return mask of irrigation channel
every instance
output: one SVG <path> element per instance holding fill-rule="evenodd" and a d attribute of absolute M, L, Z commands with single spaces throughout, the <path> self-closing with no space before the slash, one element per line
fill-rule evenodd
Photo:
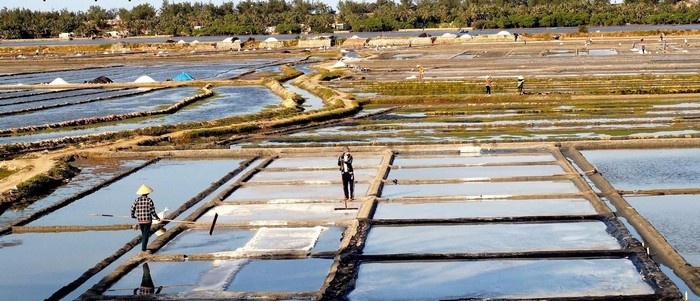
<path fill-rule="evenodd" d="M 483 52 L 484 43 L 439 48 L 423 47 L 356 49 L 359 58 L 342 70 L 316 71 L 337 62 L 337 57 L 310 67 L 309 55 L 200 63 L 124 65 L 33 73 L 20 72 L 0 77 L 0 142 L 8 159 L 27 160 L 57 151 L 72 155 L 68 163 L 82 170 L 76 177 L 36 201 L 6 206 L 0 216 L 0 300 L 21 300 L 521 300 L 700 300 L 700 245 L 696 229 L 700 177 L 697 78 L 688 72 L 700 63 L 688 54 L 700 51 L 688 46 L 660 56 L 638 56 L 618 46 L 630 39 L 595 42 L 596 49 L 579 49 L 582 41 L 498 42 Z M 154 225 L 147 252 L 139 252 L 140 236 L 128 214 L 138 186 L 145 183 L 155 189 L 151 195 L 164 222 Z M 349 146 L 354 156 L 355 199 L 344 201 L 337 162 L 342 146 Z M 269 120 L 287 99 L 304 99 L 280 120 Z M 278 82 L 264 77 L 290 71 L 279 66 L 294 65 L 301 75 Z M 105 73 L 114 74 L 115 83 L 100 85 L 79 83 Z M 517 74 L 528 74 L 525 95 L 518 95 L 512 82 Z M 407 80 L 418 62 L 426 66 L 426 80 Z M 182 71 L 192 72 L 198 80 L 188 82 L 164 81 Z M 494 74 L 494 95 L 483 95 L 483 75 Z M 133 145 L 107 144 L 101 139 L 138 139 Z M 137 80 L 146 73 L 156 77 L 151 83 Z M 59 76 L 66 81 L 47 85 Z"/>

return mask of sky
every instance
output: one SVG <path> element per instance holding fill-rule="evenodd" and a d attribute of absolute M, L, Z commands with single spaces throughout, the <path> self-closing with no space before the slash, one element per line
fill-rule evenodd
<path fill-rule="evenodd" d="M 61 10 L 65 8 L 72 11 L 87 11 L 90 6 L 97 5 L 108 10 L 114 8 L 123 8 L 130 9 L 137 5 L 146 4 L 150 4 L 157 9 L 161 6 L 163 0 L 9 0 L 5 1 L 0 1 L 0 8 L 4 7 L 12 9 L 15 8 L 23 8 L 33 10 L 47 11 L 56 10 Z M 170 3 L 197 2 L 211 3 L 217 5 L 227 2 L 239 3 L 241 0 L 169 0 Z M 337 0 L 317 0 L 328 4 L 332 9 L 337 9 Z M 258 1 L 265 1 L 263 0 L 255 0 Z"/>

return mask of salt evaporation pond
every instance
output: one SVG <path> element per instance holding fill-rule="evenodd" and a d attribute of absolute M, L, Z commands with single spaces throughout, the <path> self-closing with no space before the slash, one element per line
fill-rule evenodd
<path fill-rule="evenodd" d="M 140 95 L 94 102 L 64 107 L 59 107 L 17 115 L 4 116 L 0 117 L 0 128 L 10 128 L 41 125 L 49 123 L 55 123 L 79 119 L 106 116 L 116 114 L 122 114 L 154 110 L 166 106 L 172 105 L 186 98 L 196 95 L 198 88 L 184 87 L 182 88 L 176 88 L 159 90 Z"/>
<path fill-rule="evenodd" d="M 646 294 L 655 293 L 639 274 L 633 263 L 627 259 L 559 259 L 539 260 L 520 259 L 514 260 L 442 261 L 415 261 L 365 262 L 361 264 L 354 290 L 348 296 L 350 300 L 425 300 L 472 298 L 527 298 L 538 299 L 589 296 L 620 296 Z"/>
<path fill-rule="evenodd" d="M 208 253 L 230 252 L 244 247 L 255 236 L 257 229 L 250 228 L 236 229 L 224 229 L 216 229 L 215 235 L 209 235 L 208 230 L 190 229 L 185 231 L 166 244 L 163 248 L 158 251 L 158 254 L 185 254 Z M 336 226 L 325 227 L 310 251 L 314 252 L 337 251 L 340 241 L 344 228 Z"/>
<path fill-rule="evenodd" d="M 329 272 L 333 260 L 327 259 L 307 258 L 309 259 L 273 260 L 258 260 L 252 261 L 243 267 L 236 275 L 231 282 L 226 288 L 226 291 L 249 292 L 314 292 L 319 290 L 323 284 Z"/>
<path fill-rule="evenodd" d="M 439 219 L 462 218 L 493 217 L 549 216 L 566 215 L 593 215 L 597 213 L 589 201 L 584 199 L 529 199 L 517 200 L 493 199 L 492 200 L 436 202 L 412 202 L 408 203 L 396 202 L 378 202 L 373 219 Z"/>
<path fill-rule="evenodd" d="M 244 186 L 236 190 L 227 198 L 223 201 L 231 202 L 242 201 L 267 201 L 276 202 L 288 200 L 339 200 L 344 199 L 342 185 L 332 185 L 324 184 L 310 185 L 310 184 L 305 187 L 298 185 L 258 185 Z M 361 198 L 366 196 L 370 184 L 357 183 L 354 190 L 355 198 Z"/>
<path fill-rule="evenodd" d="M 132 122 L 125 120 L 117 124 L 84 129 L 64 131 L 55 131 L 30 135 L 0 137 L 0 143 L 13 143 L 37 141 L 72 136 L 94 134 L 112 131 L 118 131 L 189 122 L 205 121 L 259 112 L 269 106 L 277 105 L 281 100 L 268 89 L 261 87 L 223 87 L 214 89 L 220 95 L 214 99 L 201 101 L 197 105 L 186 107 L 174 113 L 163 116 L 158 116 Z M 256 101 L 249 101 L 252 97 Z"/>
<path fill-rule="evenodd" d="M 177 75 L 182 72 L 186 72 L 196 79 L 225 79 L 234 77 L 242 74 L 250 69 L 263 65 L 272 64 L 278 61 L 273 59 L 248 59 L 240 60 L 220 61 L 214 64 L 209 63 L 205 64 L 178 64 L 158 65 L 136 66 L 110 66 L 99 68 L 80 69 L 15 75 L 0 77 L 0 84 L 4 85 L 19 84 L 24 84 L 47 83 L 56 78 L 62 78 L 70 83 L 82 83 L 86 81 L 92 80 L 100 76 L 107 76 L 115 82 L 132 82 L 142 75 L 147 75 L 158 81 L 164 81 Z"/>
<path fill-rule="evenodd" d="M 471 182 L 440 184 L 413 184 L 385 185 L 382 190 L 381 197 L 386 198 L 429 197 L 462 196 L 487 197 L 504 197 L 516 195 L 566 194 L 567 193 L 579 193 L 578 189 L 571 181 L 526 181 L 522 182 Z"/>
<path fill-rule="evenodd" d="M 700 234 L 697 229 L 700 229 L 700 220 L 697 215 L 700 210 L 700 205 L 697 195 L 666 195 L 662 196 L 630 197 L 626 199 L 633 207 L 653 225 L 688 263 L 695 267 L 700 266 Z"/>
<path fill-rule="evenodd" d="M 456 154 L 452 156 L 446 155 L 439 156 L 417 157 L 410 155 L 406 155 L 398 154 L 394 160 L 393 165 L 398 166 L 427 166 L 440 165 L 444 166 L 449 165 L 478 165 L 504 163 L 546 162 L 556 163 L 555 158 L 550 154 L 507 154 L 471 153 L 467 152 L 460 155 Z"/>
<path fill-rule="evenodd" d="M 96 214 L 130 215 L 131 205 L 136 197 L 136 191 L 143 183 L 151 186 L 154 190 L 149 196 L 153 199 L 158 212 L 163 211 L 167 206 L 171 211 L 176 209 L 188 200 L 211 186 L 211 184 L 237 168 L 242 160 L 227 159 L 197 160 L 174 159 L 170 160 L 161 160 L 138 171 L 110 185 L 105 187 L 29 224 L 31 226 L 72 225 L 92 225 L 128 224 L 134 221 L 129 218 L 111 218 L 90 216 Z"/>
<path fill-rule="evenodd" d="M 362 254 L 368 255 L 416 253 L 421 254 L 480 253 L 502 253 L 548 251 L 595 250 L 617 250 L 621 249 L 619 242 L 607 232 L 607 225 L 602 222 L 589 222 L 493 224 L 459 225 L 376 226 L 371 228 Z"/>
<path fill-rule="evenodd" d="M 321 288 L 333 261 L 329 259 L 307 258 L 309 259 L 263 260 L 253 260 L 243 259 L 239 260 L 193 261 L 179 262 L 175 263 L 167 262 L 149 262 L 150 274 L 156 286 L 163 286 L 161 293 L 180 293 L 185 297 L 187 292 L 208 291 L 253 292 L 315 292 Z M 144 270 L 140 267 L 133 270 L 117 282 L 112 290 L 105 293 L 108 295 L 131 295 L 131 291 L 140 286 Z"/>
<path fill-rule="evenodd" d="M 342 221 L 347 221 L 356 218 L 356 210 L 336 210 L 336 208 L 344 208 L 344 203 L 339 202 L 327 203 L 289 203 L 285 204 L 274 204 L 228 205 L 221 205 L 213 208 L 206 213 L 202 218 L 204 220 L 212 220 L 215 213 L 220 215 L 218 217 L 218 222 L 225 223 L 248 223 L 249 225 L 284 224 L 291 221 L 310 222 L 321 222 L 326 224 L 330 224 Z M 338 196 L 342 195 L 342 191 L 338 191 Z"/>
<path fill-rule="evenodd" d="M 120 90 L 103 90 L 96 92 L 80 94 L 81 95 L 65 95 L 67 96 L 52 95 L 44 96 L 45 98 L 30 101 L 25 98 L 15 99 L 15 103 L 11 104 L 3 104 L 0 108 L 0 113 L 11 113 L 23 110 L 32 110 L 43 109 L 46 107 L 71 104 L 72 105 L 79 105 L 80 102 L 90 101 L 100 99 L 122 97 L 129 97 L 126 95 L 137 93 L 138 91 L 131 89 L 122 89 Z"/>
<path fill-rule="evenodd" d="M 303 106 L 305 109 L 312 110 L 320 109 L 324 107 L 324 104 L 322 99 L 306 90 L 299 88 L 295 86 L 290 83 L 283 83 L 283 85 L 286 89 L 295 93 L 299 95 L 305 99 Z"/>
<path fill-rule="evenodd" d="M 645 149 L 601 150 L 587 150 L 581 151 L 585 158 L 603 174 L 607 181 L 617 189 L 628 190 L 666 189 L 683 188 L 700 188 L 700 148 L 680 148 L 658 149 L 653 150 Z"/>
<path fill-rule="evenodd" d="M 94 161 L 70 163 L 81 169 L 80 173 L 66 184 L 61 186 L 47 196 L 24 207 L 15 206 L 11 207 L 0 215 L 0 227 L 6 226 L 53 204 L 61 200 L 75 195 L 111 178 L 116 175 L 131 169 L 141 164 L 145 163 L 145 160 L 136 160 L 114 161 L 110 163 L 106 162 Z"/>
<path fill-rule="evenodd" d="M 422 168 L 404 168 L 396 169 L 392 168 L 388 177 L 392 179 L 402 180 L 413 179 L 433 180 L 440 179 L 460 179 L 467 180 L 472 179 L 474 180 L 483 179 L 505 177 L 543 176 L 563 175 L 565 173 L 561 167 L 557 165 L 522 165 L 518 166 L 512 165 L 510 166 L 492 166 L 470 167 L 444 167 L 430 168 L 426 167 Z"/>
<path fill-rule="evenodd" d="M 282 183 L 301 182 L 305 184 L 324 183 L 329 183 L 332 181 L 341 181 L 341 175 L 336 166 L 331 170 L 307 170 L 285 171 L 277 171 L 263 170 L 257 173 L 247 182 L 250 183 Z M 377 171 L 373 169 L 355 168 L 354 171 L 355 181 L 364 182 L 372 180 L 376 176 Z"/>
<path fill-rule="evenodd" d="M 336 153 L 329 154 L 329 156 L 317 157 L 287 157 L 279 158 L 271 162 L 267 167 L 270 168 L 326 168 L 331 167 L 338 168 L 337 161 L 338 157 L 342 152 L 341 147 L 338 147 Z M 381 155 L 372 154 L 354 153 L 352 148 L 350 148 L 353 155 L 353 165 L 355 169 L 360 169 L 366 166 L 378 166 L 381 162 L 383 158 Z"/>
<path fill-rule="evenodd" d="M 2 293 L 1 300 L 42 300 L 47 298 L 67 284 L 81 276 L 84 272 L 92 267 L 121 247 L 127 242 L 138 235 L 135 231 L 127 230 L 125 231 L 94 231 L 51 233 L 32 233 L 12 234 L 0 237 L 0 265 L 4 271 L 0 275 L 0 289 Z"/>

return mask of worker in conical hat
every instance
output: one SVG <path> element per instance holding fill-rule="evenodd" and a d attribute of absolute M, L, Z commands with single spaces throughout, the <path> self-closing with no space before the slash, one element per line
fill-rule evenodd
<path fill-rule="evenodd" d="M 151 227 L 153 219 L 160 221 L 160 219 L 157 214 L 152 199 L 147 195 L 154 191 L 152 188 L 143 183 L 136 193 L 139 195 L 131 206 L 131 217 L 137 219 L 142 236 L 141 239 L 141 243 L 142 251 L 147 251 L 148 238 L 150 234 Z"/>
<path fill-rule="evenodd" d="M 136 194 L 139 195 L 145 195 L 149 194 L 154 191 L 153 190 L 151 187 L 145 184 L 142 184 L 138 190 L 137 190 Z"/>

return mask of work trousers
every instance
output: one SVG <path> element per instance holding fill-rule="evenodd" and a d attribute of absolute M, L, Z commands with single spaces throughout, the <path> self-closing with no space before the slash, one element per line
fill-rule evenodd
<path fill-rule="evenodd" d="M 142 234 L 141 239 L 142 251 L 146 251 L 151 228 L 151 223 L 139 223 L 139 226 Z"/>
<path fill-rule="evenodd" d="M 342 178 L 344 195 L 346 199 L 354 199 L 354 174 L 349 172 L 343 172 L 342 174 Z"/>

